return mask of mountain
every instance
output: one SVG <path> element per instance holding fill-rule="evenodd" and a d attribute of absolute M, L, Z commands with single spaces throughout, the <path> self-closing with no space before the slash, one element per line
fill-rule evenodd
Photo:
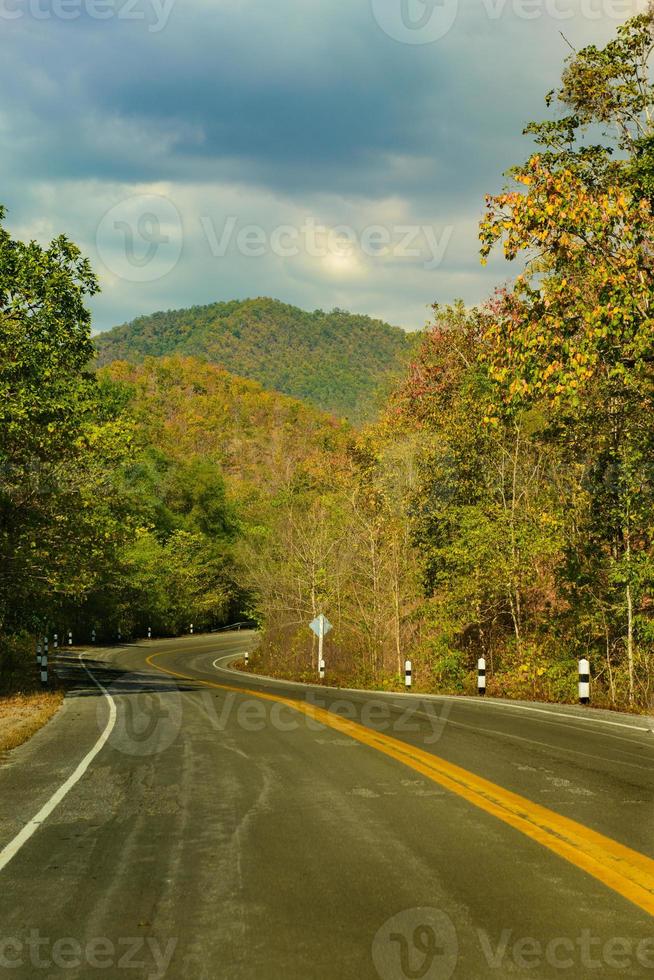
<path fill-rule="evenodd" d="M 219 466 L 234 497 L 246 505 L 263 495 L 269 496 L 298 482 L 304 485 L 324 476 L 326 465 L 333 466 L 336 454 L 343 455 L 351 439 L 351 430 L 346 422 L 286 395 L 264 389 L 256 382 L 234 376 L 218 366 L 190 357 L 175 355 L 167 357 L 147 357 L 139 365 L 117 360 L 99 371 L 100 375 L 123 387 L 139 435 L 136 442 L 142 446 L 152 447 L 172 462 L 179 464 L 198 458 L 211 461 Z"/>
<path fill-rule="evenodd" d="M 268 297 L 224 302 L 143 316 L 95 337 L 100 366 L 119 359 L 138 364 L 146 357 L 176 354 L 193 356 L 218 365 L 236 375 L 257 381 L 265 387 L 306 401 L 321 409 L 359 422 L 369 419 L 397 377 L 401 374 L 415 345 L 415 337 L 382 321 L 336 309 L 329 313 L 319 310 L 308 312 Z"/>

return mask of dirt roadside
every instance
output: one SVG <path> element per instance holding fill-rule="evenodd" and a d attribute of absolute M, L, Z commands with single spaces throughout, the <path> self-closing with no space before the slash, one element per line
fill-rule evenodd
<path fill-rule="evenodd" d="M 8 751 L 24 743 L 51 719 L 63 703 L 64 691 L 31 691 L 7 695 L 0 694 L 0 754 Z"/>

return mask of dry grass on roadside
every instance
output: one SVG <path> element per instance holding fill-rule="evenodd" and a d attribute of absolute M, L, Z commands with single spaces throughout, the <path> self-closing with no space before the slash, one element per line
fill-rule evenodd
<path fill-rule="evenodd" d="M 6 752 L 24 743 L 51 719 L 63 702 L 64 694 L 53 670 L 51 673 L 52 690 L 43 690 L 40 683 L 40 674 L 34 658 L 34 640 L 27 636 L 7 638 L 0 638 L 0 753 Z"/>
<path fill-rule="evenodd" d="M 50 720 L 62 704 L 64 696 L 62 690 L 52 692 L 36 692 L 0 697 L 0 753 L 17 747 L 25 742 Z"/>

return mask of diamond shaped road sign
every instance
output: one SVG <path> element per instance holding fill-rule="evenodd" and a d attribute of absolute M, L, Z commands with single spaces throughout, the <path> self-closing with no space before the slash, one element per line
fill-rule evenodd
<path fill-rule="evenodd" d="M 309 625 L 315 635 L 319 637 L 324 636 L 333 628 L 332 625 L 326 617 L 322 614 L 321 614 L 313 620 Z"/>

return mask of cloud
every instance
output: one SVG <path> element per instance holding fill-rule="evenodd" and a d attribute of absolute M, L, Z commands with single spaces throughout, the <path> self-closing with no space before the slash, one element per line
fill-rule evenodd
<path fill-rule="evenodd" d="M 433 44 L 399 44 L 375 19 L 372 3 L 343 0 L 211 0 L 186 0 L 167 9 L 162 0 L 106 1 L 104 21 L 92 15 L 99 0 L 66 0 L 80 16 L 65 21 L 54 15 L 61 0 L 14 0 L 12 10 L 22 15 L 3 23 L 0 82 L 5 97 L 0 119 L 4 153 L 0 173 L 12 231 L 42 238 L 62 230 L 80 243 L 98 265 L 105 291 L 94 304 L 97 327 L 104 328 L 146 311 L 239 296 L 269 294 L 311 308 L 345 306 L 412 327 L 421 326 L 433 299 L 479 301 L 510 271 L 497 263 L 481 270 L 477 257 L 476 226 L 485 193 L 501 187 L 503 171 L 530 151 L 520 131 L 529 119 L 543 115 L 542 95 L 556 83 L 567 48 L 560 31 L 574 44 L 605 40 L 619 23 L 608 0 L 546 0 L 521 6 L 521 0 L 461 0 L 453 28 Z M 371 225 L 413 225 L 452 232 L 438 267 L 427 267 L 421 256 L 367 255 L 360 248 L 347 257 L 280 256 L 268 247 L 257 257 L 233 248 L 217 259 L 211 252 L 202 218 L 220 227 L 229 216 L 261 227 L 267 236 L 282 224 L 300 228 L 309 216 L 331 228 L 346 224 L 358 234 Z M 106 213 L 122 201 L 152 194 L 168 197 L 180 214 L 182 239 L 179 259 L 163 278 L 132 282 L 106 268 L 99 256 L 97 234 Z M 411 0 L 417 14 L 423 0 Z"/>

